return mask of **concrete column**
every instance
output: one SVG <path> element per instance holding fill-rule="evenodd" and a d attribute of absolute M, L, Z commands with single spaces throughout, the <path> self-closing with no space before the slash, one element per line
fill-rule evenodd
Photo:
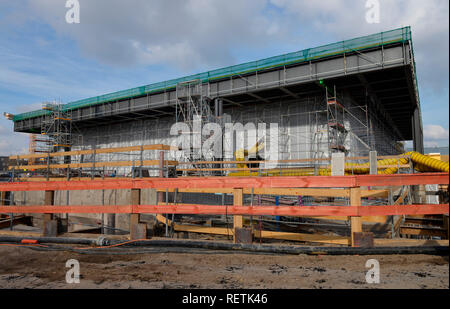
<path fill-rule="evenodd" d="M 214 104 L 215 102 L 215 116 L 217 117 L 221 117 L 223 113 L 223 100 L 221 99 L 215 99 Z"/>
<path fill-rule="evenodd" d="M 416 106 L 413 117 L 413 135 L 414 151 L 424 154 L 424 145 L 423 128 L 421 115 L 420 108 Z"/>
<path fill-rule="evenodd" d="M 376 175 L 378 174 L 377 161 L 377 152 L 375 151 L 370 151 L 369 155 L 370 173 L 372 175 Z"/>
<path fill-rule="evenodd" d="M 331 167 L 332 173 L 331 171 L 332 176 L 344 176 L 345 174 L 345 154 L 343 153 L 333 153 L 332 156 L 331 163 Z"/>

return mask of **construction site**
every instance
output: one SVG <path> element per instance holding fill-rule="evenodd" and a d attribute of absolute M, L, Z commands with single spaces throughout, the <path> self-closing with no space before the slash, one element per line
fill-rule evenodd
<path fill-rule="evenodd" d="M 365 256 L 375 256 L 390 267 L 386 272 L 400 278 L 383 284 L 386 288 L 448 288 L 449 214 L 449 155 L 424 153 L 424 136 L 411 27 L 393 30 L 109 94 L 68 103 L 44 102 L 40 110 L 14 115 L 6 111 L 4 115 L 14 123 L 14 131 L 29 135 L 29 153 L 8 156 L 0 166 L 0 242 L 11 263 L 0 275 L 0 282 L 8 287 L 40 286 L 63 288 L 64 275 L 40 273 L 41 283 L 25 281 L 26 271 L 19 269 L 29 255 L 36 254 L 44 261 L 48 251 L 54 251 L 53 261 L 75 255 L 91 267 L 84 287 L 118 288 L 131 287 L 173 288 L 333 288 L 333 279 L 344 278 L 340 288 L 359 288 L 363 286 Z M 98 274 L 101 263 L 109 263 L 115 272 L 102 277 Z M 405 151 L 405 142 L 412 142 L 413 151 Z M 40 264 L 27 266 L 30 273 Z M 269 275 L 257 275 L 263 268 Z M 325 273 L 333 278 L 322 281 Z M 119 272 L 117 263 L 126 265 Z M 16 251 L 14 246 L 29 247 Z M 20 277 L 8 278 L 13 273 Z"/>

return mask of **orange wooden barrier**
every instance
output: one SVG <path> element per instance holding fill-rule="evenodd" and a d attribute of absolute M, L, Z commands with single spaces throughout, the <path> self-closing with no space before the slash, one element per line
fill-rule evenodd
<path fill-rule="evenodd" d="M 140 214 L 165 214 L 169 213 L 178 214 L 207 215 L 247 215 L 258 216 L 262 215 L 299 217 L 306 216 L 377 216 L 400 215 L 449 214 L 449 204 L 443 204 L 441 205 L 413 205 L 371 206 L 363 206 L 359 207 L 347 206 L 228 206 L 206 205 L 167 205 L 169 206 L 143 205 L 105 206 L 8 206 L 0 207 L 0 213 L 36 213 L 57 214 L 61 213 L 78 214 L 103 213 Z"/>
<path fill-rule="evenodd" d="M 425 173 L 420 174 L 380 175 L 344 176 L 319 176 L 297 177 L 214 177 L 172 178 L 125 179 L 117 180 L 89 181 L 71 181 L 37 182 L 0 183 L 0 191 L 48 191 L 122 189 L 141 189 L 152 188 L 156 189 L 215 188 L 349 188 L 365 186 L 391 186 L 414 185 L 437 184 L 449 184 L 449 173 Z"/>
<path fill-rule="evenodd" d="M 378 175 L 350 176 L 286 177 L 246 177 L 236 178 L 218 177 L 196 178 L 168 178 L 130 179 L 95 181 L 28 182 L 14 183 L 0 183 L 0 191 L 43 191 L 76 190 L 126 189 L 163 188 L 173 189 L 194 188 L 331 188 L 356 188 L 362 186 L 385 186 L 408 185 L 437 184 L 449 184 L 449 173 L 429 173 L 422 174 Z M 156 206 L 158 205 L 120 206 L 9 206 L 0 207 L 0 213 L 44 213 L 48 214 L 57 213 L 107 213 L 164 214 L 171 213 L 175 214 L 236 215 L 254 215 L 295 216 L 347 216 L 351 217 L 370 216 L 403 215 L 436 214 L 445 214 L 449 212 L 449 205 L 445 205 L 367 206 L 315 206 L 302 207 L 252 206 L 180 205 Z"/>
<path fill-rule="evenodd" d="M 343 176 L 276 177 L 239 177 L 235 178 L 221 177 L 163 178 L 131 179 L 114 179 L 90 181 L 63 181 L 0 183 L 0 192 L 41 191 L 49 192 L 79 190 L 156 189 L 235 189 L 241 191 L 241 198 L 243 189 L 270 188 L 278 189 L 287 188 L 348 188 L 351 206 L 245 206 L 235 197 L 234 206 L 201 205 L 130 205 L 120 206 L 116 205 L 100 206 L 57 206 L 53 205 L 43 206 L 0 206 L 0 213 L 40 213 L 49 216 L 62 213 L 73 214 L 108 213 L 137 215 L 142 214 L 180 214 L 203 215 L 233 215 L 237 217 L 245 215 L 254 216 L 318 217 L 337 216 L 352 217 L 351 230 L 352 235 L 351 246 L 358 245 L 352 238 L 357 233 L 362 231 L 362 217 L 406 215 L 449 214 L 449 205 L 401 205 L 379 206 L 361 206 L 361 187 L 420 185 L 432 184 L 449 185 L 449 173 L 426 173 L 418 174 Z M 52 204 L 48 200 L 45 204 Z M 240 227 L 235 221 L 235 226 Z M 135 204 L 135 200 L 129 202 Z"/>

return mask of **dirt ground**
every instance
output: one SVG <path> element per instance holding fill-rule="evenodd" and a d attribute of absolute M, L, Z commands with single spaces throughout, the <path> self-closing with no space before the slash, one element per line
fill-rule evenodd
<path fill-rule="evenodd" d="M 421 255 L 359 256 L 257 255 L 237 253 L 213 252 L 177 253 L 169 252 L 153 252 L 142 254 L 118 255 L 90 255 L 61 251 L 42 252 L 20 247 L 0 246 L 0 288 L 49 288 L 53 289 L 106 288 L 120 289 L 147 288 L 161 289 L 165 288 L 202 289 L 216 288 L 221 289 L 266 289 L 270 288 L 281 289 L 352 289 L 383 288 L 422 289 L 449 288 L 449 272 L 448 257 Z M 67 270 L 65 262 L 70 259 L 77 259 L 80 264 L 81 283 L 77 284 L 68 284 L 65 280 Z M 368 269 L 365 265 L 368 259 L 377 259 L 380 264 L 380 284 L 367 284 L 365 278 Z"/>

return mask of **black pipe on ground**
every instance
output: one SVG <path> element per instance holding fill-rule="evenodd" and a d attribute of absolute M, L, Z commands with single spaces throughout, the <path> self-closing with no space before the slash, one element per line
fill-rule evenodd
<path fill-rule="evenodd" d="M 124 241 L 106 239 L 102 236 L 96 239 L 84 238 L 41 237 L 18 237 L 0 236 L 0 242 L 7 243 L 21 243 L 23 239 L 35 240 L 39 243 L 43 244 L 47 243 L 52 244 L 71 244 L 105 246 L 114 245 L 122 247 L 165 247 L 192 248 L 213 250 L 240 251 L 247 252 L 275 254 L 283 254 L 298 255 L 302 254 L 315 255 L 376 255 L 413 254 L 444 255 L 449 255 L 449 246 L 393 247 L 375 247 L 371 248 L 351 247 L 313 247 L 261 245 L 224 243 L 220 242 L 192 241 L 168 240 L 151 240 L 131 242 L 124 243 Z"/>
<path fill-rule="evenodd" d="M 0 242 L 9 243 L 22 243 L 22 240 L 34 240 L 41 244 L 45 243 L 52 244 L 70 244 L 89 245 L 106 246 L 110 244 L 110 240 L 107 239 L 101 236 L 101 237 L 95 239 L 91 238 L 74 238 L 52 237 L 28 237 L 0 236 Z"/>
<path fill-rule="evenodd" d="M 239 244 L 215 242 L 191 241 L 167 240 L 151 240 L 149 241 L 141 241 L 130 243 L 130 246 L 145 246 L 186 247 L 203 249 L 218 250 L 227 250 L 266 253 L 288 254 L 295 255 L 303 254 L 316 255 L 381 255 L 404 254 L 420 254 L 443 255 L 449 255 L 449 247 L 445 246 L 431 246 L 409 247 L 375 247 L 371 248 L 351 247 L 315 247 L 283 246 L 265 245 Z"/>

